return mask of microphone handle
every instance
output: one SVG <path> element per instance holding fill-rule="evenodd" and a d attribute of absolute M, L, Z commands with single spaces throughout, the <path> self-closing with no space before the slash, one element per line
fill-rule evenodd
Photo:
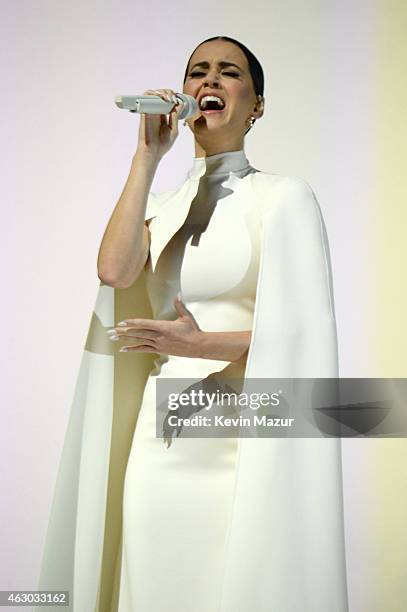
<path fill-rule="evenodd" d="M 163 100 L 160 96 L 150 95 L 146 95 L 144 96 L 117 96 L 115 100 L 116 105 L 120 108 L 128 109 L 131 112 L 151 114 L 167 114 L 171 112 L 175 105 L 171 102 Z M 198 107 L 195 99 L 191 96 L 187 96 L 184 94 L 176 94 L 176 97 L 185 104 L 185 105 L 179 116 L 180 120 L 196 113 Z"/>
<path fill-rule="evenodd" d="M 167 114 L 171 112 L 174 107 L 174 103 L 170 102 L 164 100 L 158 96 L 137 96 L 136 100 L 136 104 L 137 110 L 133 110 L 132 112 L 144 113 L 149 114 Z"/>

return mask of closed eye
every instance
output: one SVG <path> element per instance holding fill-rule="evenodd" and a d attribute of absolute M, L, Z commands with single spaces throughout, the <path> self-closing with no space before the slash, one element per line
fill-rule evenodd
<path fill-rule="evenodd" d="M 239 75 L 238 73 L 232 72 L 224 72 L 223 74 L 235 77 L 238 77 Z M 204 72 L 198 71 L 199 72 L 194 72 L 189 75 L 192 77 L 199 76 L 204 74 Z"/>

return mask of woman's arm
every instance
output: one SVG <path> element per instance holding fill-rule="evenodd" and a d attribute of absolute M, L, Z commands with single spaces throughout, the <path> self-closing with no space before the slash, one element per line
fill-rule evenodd
<path fill-rule="evenodd" d="M 165 100 L 172 101 L 177 103 L 169 114 L 168 125 L 164 115 L 150 115 L 142 113 L 140 118 L 137 149 L 132 161 L 129 177 L 105 231 L 99 251 L 97 267 L 100 280 L 108 285 L 119 288 L 129 288 L 138 277 L 148 258 L 150 243 L 149 229 L 145 222 L 146 208 L 150 190 L 160 159 L 170 150 L 178 135 L 178 120 L 185 104 L 176 101 L 175 91 L 168 89 L 146 90 L 143 95 L 158 95 Z"/>
<path fill-rule="evenodd" d="M 234 362 L 239 360 L 249 347 L 251 339 L 251 330 L 249 331 L 217 332 L 201 332 L 201 341 L 197 346 L 197 357 L 201 358 Z"/>
<path fill-rule="evenodd" d="M 124 340 L 137 341 L 137 344 L 125 345 L 121 347 L 120 351 L 151 352 L 196 358 L 200 358 L 234 362 L 244 359 L 251 340 L 251 331 L 215 332 L 207 332 L 201 329 L 192 313 L 185 305 L 178 295 L 173 304 L 179 316 L 175 321 L 148 319 L 127 319 L 119 322 L 115 328 L 107 330 L 111 341 Z"/>
<path fill-rule="evenodd" d="M 124 288 L 131 286 L 137 278 L 146 262 L 149 252 L 149 230 L 144 220 L 149 193 L 160 159 L 137 152 L 133 158 L 129 175 L 123 191 L 110 219 L 104 234 L 99 251 L 97 264 L 98 276 L 102 282 L 113 287 Z"/>

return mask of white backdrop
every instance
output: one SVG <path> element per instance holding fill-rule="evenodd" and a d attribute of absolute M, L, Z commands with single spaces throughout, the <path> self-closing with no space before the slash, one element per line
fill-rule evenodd
<path fill-rule="evenodd" d="M 117 94 L 141 93 L 148 88 L 170 87 L 181 92 L 186 61 L 194 47 L 207 37 L 223 34 L 239 39 L 255 52 L 265 71 L 265 114 L 246 138 L 245 152 L 253 166 L 263 171 L 299 175 L 309 182 L 317 195 L 326 222 L 331 250 L 342 376 L 370 376 L 364 315 L 371 299 L 367 282 L 371 132 L 371 93 L 375 53 L 371 30 L 374 20 L 373 3 L 279 1 L 240 3 L 230 0 L 196 5 L 178 1 L 150 3 L 73 0 L 65 4 L 48 0 L 3 2 L 0 43 L 4 61 L 2 79 L 3 154 L 2 158 L 3 216 L 3 363 L 1 447 L 2 479 L 0 589 L 36 589 L 51 499 L 77 372 L 99 282 L 96 271 L 97 252 L 106 225 L 125 182 L 137 140 L 138 116 L 116 108 L 114 99 Z M 348 525 L 348 558 L 352 612 L 364 612 L 362 580 L 350 569 L 358 563 L 356 540 L 360 510 L 355 486 L 359 473 L 352 471 L 365 451 L 357 442 L 344 441 L 345 497 L 352 520 Z M 180 124 L 180 137 L 161 164 L 153 184 L 154 192 L 177 187 L 182 182 L 195 154 L 190 129 Z"/>

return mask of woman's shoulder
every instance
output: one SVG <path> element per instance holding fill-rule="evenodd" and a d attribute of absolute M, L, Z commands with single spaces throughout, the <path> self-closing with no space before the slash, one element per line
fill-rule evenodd
<path fill-rule="evenodd" d="M 320 208 L 312 187 L 304 178 L 294 175 L 286 175 L 262 171 L 257 170 L 241 179 L 242 184 L 250 180 L 260 214 L 263 215 L 281 208 L 289 212 L 294 212 L 300 206 L 303 212 L 305 208 L 311 209 Z M 157 216 L 165 209 L 167 204 L 171 207 L 171 202 L 183 197 L 184 191 L 188 189 L 189 181 L 187 180 L 177 188 L 160 192 L 150 191 L 148 197 L 145 216 L 146 221 Z"/>
<path fill-rule="evenodd" d="M 278 209 L 283 209 L 289 212 L 295 212 L 299 207 L 303 212 L 306 207 L 310 210 L 319 209 L 319 205 L 314 191 L 309 182 L 301 176 L 295 175 L 287 175 L 258 171 L 252 175 L 252 181 L 253 189 L 256 193 L 263 215 Z"/>

